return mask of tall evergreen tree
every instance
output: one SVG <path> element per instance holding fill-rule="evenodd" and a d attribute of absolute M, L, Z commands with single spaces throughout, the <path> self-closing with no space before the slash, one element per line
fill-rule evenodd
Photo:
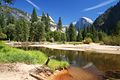
<path fill-rule="evenodd" d="M 59 18 L 57 26 L 57 30 L 59 30 L 57 31 L 62 30 L 62 21 L 60 16 Z"/>
<path fill-rule="evenodd" d="M 76 31 L 75 26 L 71 23 L 69 27 L 69 35 L 70 41 L 76 41 Z"/>
<path fill-rule="evenodd" d="M 5 34 L 7 35 L 7 39 L 14 40 L 15 36 L 15 25 L 14 24 L 10 24 L 6 26 L 5 29 Z"/>
<path fill-rule="evenodd" d="M 66 37 L 67 41 L 70 41 L 69 33 L 69 29 L 70 28 L 66 27 Z"/>
<path fill-rule="evenodd" d="M 87 32 L 87 27 L 84 27 L 82 35 L 83 37 L 83 41 L 85 39 Z"/>
<path fill-rule="evenodd" d="M 34 7 L 33 10 L 31 17 L 31 22 L 33 23 L 37 21 L 38 20 L 36 10 Z"/>
<path fill-rule="evenodd" d="M 12 16 L 8 16 L 7 22 L 6 23 L 7 25 L 11 24 L 15 24 L 15 18 Z"/>
<path fill-rule="evenodd" d="M 57 31 L 54 31 L 54 39 L 55 41 L 59 41 L 60 43 L 61 39 L 61 32 Z"/>
<path fill-rule="evenodd" d="M 48 14 L 48 12 L 46 17 L 45 24 L 45 29 L 46 33 L 50 31 L 50 18 Z"/>
<path fill-rule="evenodd" d="M 83 39 L 80 29 L 79 29 L 77 37 L 77 41 L 79 42 L 83 40 Z"/>
<path fill-rule="evenodd" d="M 65 33 L 61 33 L 61 41 L 65 42 L 66 40 L 66 34 Z"/>
<path fill-rule="evenodd" d="M 120 21 L 118 21 L 116 29 L 116 34 L 119 35 L 120 35 Z"/>
<path fill-rule="evenodd" d="M 36 9 L 34 7 L 33 10 L 31 17 L 31 21 L 30 30 L 30 35 L 29 39 L 30 41 L 34 41 L 35 33 L 35 27 L 34 23 L 38 21 L 37 12 L 36 14 Z"/>
<path fill-rule="evenodd" d="M 23 41 L 28 41 L 29 37 L 29 33 L 30 27 L 29 26 L 29 22 L 27 22 L 27 21 L 23 19 L 22 22 L 23 29 L 22 36 L 23 40 L 22 38 Z"/>
<path fill-rule="evenodd" d="M 46 20 L 46 16 L 44 12 L 42 12 L 42 14 L 41 21 L 45 23 Z"/>
<path fill-rule="evenodd" d="M 36 26 L 36 22 L 32 23 L 31 22 L 30 29 L 30 33 L 29 31 L 30 36 L 29 37 L 29 41 L 34 41 L 36 30 L 35 32 Z"/>
<path fill-rule="evenodd" d="M 3 28 L 5 28 L 6 24 L 5 17 L 3 13 L 1 13 L 0 16 L 0 26 L 3 32 Z"/>
<path fill-rule="evenodd" d="M 15 40 L 20 41 L 27 41 L 29 36 L 29 28 L 27 22 L 23 19 L 21 19 L 17 21 L 15 27 Z"/>
<path fill-rule="evenodd" d="M 36 41 L 45 41 L 46 40 L 45 35 L 45 26 L 43 22 L 39 21 L 38 21 L 36 25 L 36 29 L 35 38 Z"/>

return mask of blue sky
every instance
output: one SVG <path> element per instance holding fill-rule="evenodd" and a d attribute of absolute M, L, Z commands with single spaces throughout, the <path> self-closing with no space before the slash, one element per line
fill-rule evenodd
<path fill-rule="evenodd" d="M 45 13 L 49 13 L 49 14 L 55 21 L 56 22 L 57 22 L 59 17 L 62 17 L 62 20 L 64 25 L 69 24 L 72 22 L 77 21 L 79 18 L 84 16 L 92 19 L 93 20 L 94 20 L 102 13 L 110 7 L 114 5 L 119 1 L 117 0 L 16 0 L 16 1 L 12 6 L 25 11 L 26 12 L 30 13 L 31 15 L 33 8 L 34 7 L 35 7 L 37 11 L 38 16 L 40 16 L 43 10 Z"/>

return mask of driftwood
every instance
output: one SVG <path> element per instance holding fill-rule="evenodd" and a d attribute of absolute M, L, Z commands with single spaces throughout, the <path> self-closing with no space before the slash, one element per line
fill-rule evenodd
<path fill-rule="evenodd" d="M 29 71 L 29 75 L 37 79 L 38 80 L 45 80 L 54 73 L 53 72 L 50 68 L 46 67 L 48 66 L 42 65 L 44 66 L 41 66 Z"/>

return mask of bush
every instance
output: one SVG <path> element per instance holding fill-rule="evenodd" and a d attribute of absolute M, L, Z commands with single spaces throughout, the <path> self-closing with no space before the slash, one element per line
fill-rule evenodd
<path fill-rule="evenodd" d="M 92 40 L 91 38 L 84 38 L 86 39 L 82 42 L 85 44 L 89 44 L 93 41 Z"/>
<path fill-rule="evenodd" d="M 120 46 L 120 36 L 118 35 L 116 36 L 107 36 L 103 38 L 103 40 L 104 44 L 109 45 L 115 45 Z"/>
<path fill-rule="evenodd" d="M 7 38 L 7 35 L 3 33 L 0 33 L 0 39 L 2 40 Z"/>

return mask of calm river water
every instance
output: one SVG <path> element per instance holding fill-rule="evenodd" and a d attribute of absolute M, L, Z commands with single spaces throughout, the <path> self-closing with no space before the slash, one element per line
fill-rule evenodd
<path fill-rule="evenodd" d="M 97 53 L 86 52 L 74 51 L 60 50 L 52 49 L 44 48 L 40 47 L 42 48 L 27 48 L 30 50 L 38 50 L 43 52 L 48 56 L 53 56 L 57 57 L 55 59 L 64 61 L 68 61 L 71 65 L 79 67 L 83 66 L 89 63 L 93 63 L 99 70 L 106 71 L 120 71 L 120 55 L 109 54 Z"/>

